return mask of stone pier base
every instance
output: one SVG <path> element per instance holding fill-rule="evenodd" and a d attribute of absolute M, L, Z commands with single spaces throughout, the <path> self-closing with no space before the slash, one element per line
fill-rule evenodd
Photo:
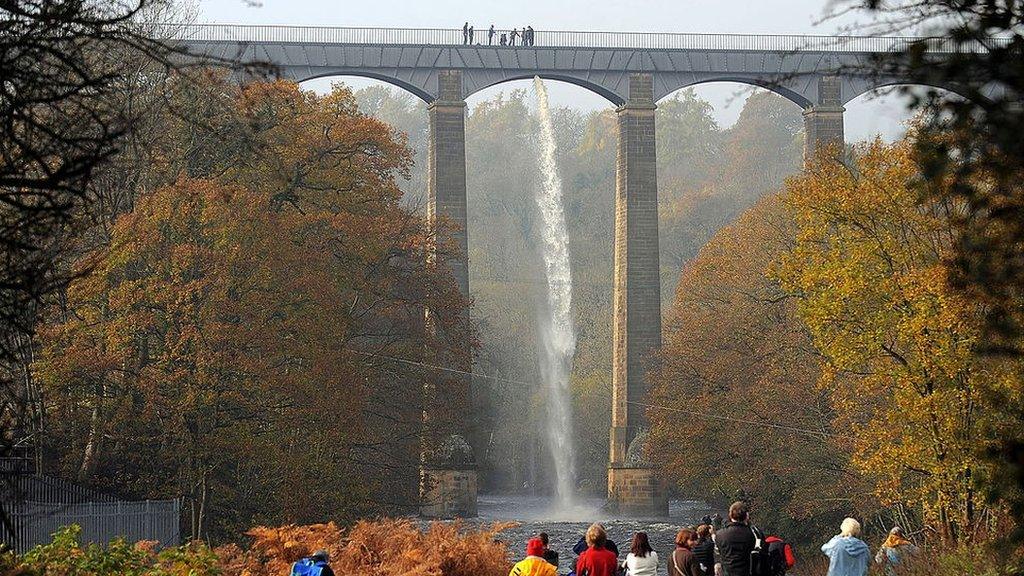
<path fill-rule="evenodd" d="M 477 471 L 473 469 L 427 469 L 422 471 L 420 515 L 426 518 L 439 519 L 467 518 L 477 516 Z"/>
<path fill-rule="evenodd" d="M 638 517 L 668 517 L 668 503 L 667 494 L 662 483 L 657 477 L 653 468 L 647 467 L 632 467 L 610 466 L 608 470 L 608 510 L 619 515 Z"/>

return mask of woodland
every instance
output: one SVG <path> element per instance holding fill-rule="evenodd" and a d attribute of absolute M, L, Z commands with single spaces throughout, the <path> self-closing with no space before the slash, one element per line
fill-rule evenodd
<path fill-rule="evenodd" d="M 366 518 L 409 514 L 416 506 L 421 452 L 454 431 L 465 432 L 479 463 L 483 491 L 546 494 L 555 457 L 576 459 L 580 494 L 604 493 L 610 412 L 612 238 L 616 128 L 614 110 L 557 109 L 554 120 L 570 244 L 578 346 L 571 375 L 576 455 L 551 454 L 544 440 L 545 399 L 538 369 L 538 308 L 543 297 L 534 190 L 540 186 L 531 93 L 510 88 L 472 105 L 466 115 L 470 298 L 461 295 L 445 263 L 454 253 L 450 222 L 432 230 L 425 218 L 426 107 L 407 93 L 381 86 L 313 93 L 257 67 L 190 61 L 149 36 L 141 24 L 170 6 L 41 2 L 0 3 L 0 245 L 1 457 L 28 460 L 41 471 L 126 499 L 182 498 L 184 546 L 163 551 L 123 542 L 104 549 L 81 545 L 72 527 L 19 560 L 4 552 L 2 566 L 31 573 L 257 574 L 329 540 L 352 573 L 405 574 L 497 574 L 508 567 L 495 533 Z M 757 520 L 801 544 L 819 542 L 850 514 L 862 519 L 872 540 L 897 523 L 936 552 L 924 573 L 1005 573 L 1020 565 L 1024 520 L 1021 355 L 1021 108 L 1021 9 L 1015 4 L 918 0 L 894 7 L 869 1 L 849 3 L 896 28 L 938 20 L 943 34 L 968 43 L 1001 32 L 1011 41 L 934 64 L 913 50 L 873 64 L 908 68 L 919 84 L 960 86 L 960 96 L 931 89 L 911 103 L 918 114 L 902 140 L 850 143 L 804 160 L 801 109 L 767 90 L 751 91 L 734 126 L 718 126 L 709 104 L 687 89 L 657 103 L 663 345 L 647 375 L 649 439 L 644 456 L 657 465 L 674 494 L 718 505 L 749 499 Z M 473 382 L 431 367 L 465 365 L 473 355 Z M 1006 87 L 1004 99 L 982 98 L 976 86 L 997 81 Z M 423 538 L 450 542 L 448 551 L 431 551 Z"/>

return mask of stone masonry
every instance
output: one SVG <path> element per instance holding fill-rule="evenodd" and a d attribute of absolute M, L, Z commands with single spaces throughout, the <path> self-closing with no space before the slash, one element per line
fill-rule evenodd
<path fill-rule="evenodd" d="M 838 76 L 822 76 L 818 82 L 818 92 L 819 100 L 816 105 L 806 108 L 803 113 L 805 130 L 804 160 L 806 165 L 820 149 L 832 146 L 842 146 L 844 142 L 844 135 L 843 114 L 845 109 L 842 105 L 842 84 Z"/>
<path fill-rule="evenodd" d="M 643 402 L 647 392 L 644 377 L 650 356 L 661 345 L 661 326 L 655 130 L 655 109 L 652 76 L 640 73 L 631 75 L 627 103 L 617 109 L 619 136 L 617 154 L 613 318 L 612 424 L 610 438 L 608 499 L 610 508 L 625 515 L 667 515 L 667 502 L 653 469 L 625 463 L 628 447 L 644 423 L 643 409 L 632 402 Z"/>
<path fill-rule="evenodd" d="M 453 254 L 445 254 L 445 263 L 450 267 L 462 295 L 469 295 L 468 265 L 467 200 L 465 138 L 465 118 L 466 104 L 462 95 L 462 72 L 457 70 L 444 70 L 439 73 L 437 91 L 439 98 L 428 105 L 429 133 L 427 160 L 427 221 L 432 230 L 445 229 L 454 239 Z M 424 463 L 421 473 L 421 515 L 432 518 L 472 517 L 477 514 L 477 475 L 470 448 L 466 458 L 456 466 L 437 461 L 432 454 L 441 450 L 438 439 L 432 437 L 428 427 L 433 415 L 423 414 L 426 427 L 424 431 Z M 470 393 L 470 377 L 458 378 L 458 390 L 447 389 L 440 396 L 466 400 Z M 472 414 L 456 414 L 454 424 L 459 434 L 454 437 L 464 442 L 472 421 Z M 472 367 L 469 350 L 450 367 L 469 373 Z M 423 393 L 435 402 L 438 392 L 428 382 Z M 469 322 L 468 315 L 462 321 Z"/>
<path fill-rule="evenodd" d="M 469 294 L 467 257 L 468 251 L 467 220 L 467 200 L 465 138 L 465 118 L 466 104 L 462 96 L 462 80 L 460 71 L 442 71 L 438 78 L 440 97 L 428 106 L 429 132 L 427 175 L 428 200 L 427 211 L 429 224 L 434 227 L 443 220 L 452 233 L 459 254 L 449 262 L 461 292 L 465 295 Z"/>
<path fill-rule="evenodd" d="M 629 100 L 617 110 L 619 136 L 617 158 L 614 269 L 613 319 L 612 423 L 610 449 L 610 464 L 615 465 L 624 463 L 627 449 L 643 422 L 643 410 L 627 402 L 642 402 L 646 395 L 643 377 L 646 366 L 645 358 L 661 345 L 661 329 L 656 157 L 655 150 L 655 112 L 651 74 L 634 74 L 630 81 Z"/>

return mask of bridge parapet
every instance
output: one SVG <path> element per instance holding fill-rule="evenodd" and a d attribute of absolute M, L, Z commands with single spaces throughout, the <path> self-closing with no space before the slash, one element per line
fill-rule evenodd
<path fill-rule="evenodd" d="M 971 48 L 947 38 L 861 36 L 725 34 L 640 32 L 536 30 L 533 47 L 612 48 L 661 50 L 714 50 L 792 52 L 809 51 L 869 53 L 903 51 L 913 44 L 925 41 L 929 52 L 953 52 Z M 462 29 L 432 28 L 386 28 L 309 26 L 159 23 L 150 25 L 154 36 L 189 42 L 250 42 L 454 46 L 465 45 Z M 476 29 L 472 45 L 488 45 L 487 29 Z M 509 29 L 496 29 L 493 44 L 498 45 L 498 35 L 510 33 Z M 529 48 L 522 46 L 507 46 L 508 49 Z M 986 48 L 980 45 L 972 47 L 979 51 Z M 1009 40 L 991 39 L 997 43 Z"/>

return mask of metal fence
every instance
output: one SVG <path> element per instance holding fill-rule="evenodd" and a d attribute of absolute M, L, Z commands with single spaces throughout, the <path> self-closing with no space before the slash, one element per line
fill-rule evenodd
<path fill-rule="evenodd" d="M 992 38 L 985 41 L 963 44 L 947 38 L 883 37 L 800 35 L 689 34 L 671 33 L 560 31 L 536 30 L 534 34 L 534 47 L 723 50 L 797 52 L 802 51 L 865 52 L 887 52 L 902 51 L 917 42 L 925 42 L 931 52 L 982 51 L 1008 42 L 1008 38 Z M 148 32 L 155 37 L 186 41 L 220 41 L 253 42 L 455 46 L 464 44 L 463 31 L 459 29 L 359 28 L 305 26 L 158 23 L 148 25 Z M 477 29 L 472 44 L 488 45 L 488 30 Z M 498 29 L 492 41 L 497 46 L 499 35 L 510 31 Z M 520 46 L 504 47 L 512 49 Z"/>
<path fill-rule="evenodd" d="M 8 543 L 17 553 L 22 553 L 37 545 L 50 542 L 54 533 L 62 527 L 74 524 L 81 526 L 81 541 L 105 544 L 117 537 L 122 537 L 130 541 L 145 540 L 155 540 L 165 545 L 177 545 L 180 541 L 180 500 L 128 502 L 124 501 L 57 504 L 26 501 L 6 506 L 13 529 L 13 541 Z"/>

